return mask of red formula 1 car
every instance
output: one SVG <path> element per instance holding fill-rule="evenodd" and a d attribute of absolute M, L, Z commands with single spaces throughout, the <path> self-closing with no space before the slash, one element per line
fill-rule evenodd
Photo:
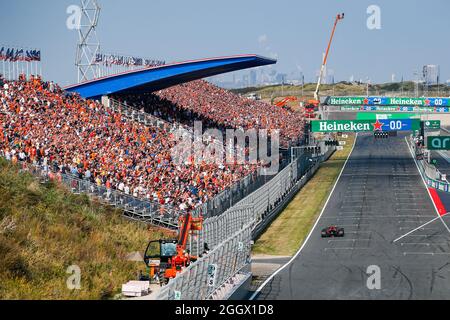
<path fill-rule="evenodd" d="M 321 237 L 344 237 L 344 228 L 340 228 L 335 226 L 331 226 L 323 229 L 322 228 Z"/>

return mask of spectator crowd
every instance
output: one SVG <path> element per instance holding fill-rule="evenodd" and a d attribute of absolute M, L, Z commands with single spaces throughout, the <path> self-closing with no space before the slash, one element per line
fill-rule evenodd
<path fill-rule="evenodd" d="M 175 86 L 150 94 L 122 96 L 114 97 L 118 100 L 131 104 L 156 116 L 161 117 L 171 122 L 179 122 L 192 125 L 193 120 L 201 120 L 204 127 L 224 128 L 240 128 L 244 130 L 253 128 L 258 129 L 280 129 L 280 145 L 286 147 L 291 143 L 296 144 L 303 139 L 305 120 L 301 113 L 262 102 L 248 99 L 213 85 L 203 80 L 197 80 Z"/>
<path fill-rule="evenodd" d="M 28 81 L 22 77 L 17 81 L 7 81 L 0 78 L 0 155 L 13 162 L 26 162 L 41 166 L 56 174 L 70 174 L 107 188 L 117 190 L 164 205 L 171 205 L 182 211 L 197 207 L 256 170 L 260 164 L 223 164 L 195 163 L 192 159 L 183 163 L 172 161 L 171 152 L 176 142 L 172 129 L 175 122 L 191 126 L 194 120 L 202 120 L 204 126 L 213 126 L 221 128 L 241 128 L 245 130 L 252 128 L 281 129 L 281 145 L 297 141 L 302 138 L 304 120 L 300 114 L 261 102 L 249 100 L 201 80 L 183 84 L 150 94 L 116 97 L 118 99 L 134 105 L 164 120 L 162 126 L 147 125 L 131 120 L 121 113 L 107 108 L 98 102 L 83 99 L 78 95 L 65 92 L 54 82 L 43 82 L 39 77 L 33 77 Z"/>
<path fill-rule="evenodd" d="M 29 80 L 10 81 L 0 80 L 4 84 L 0 89 L 0 155 L 13 162 L 27 162 L 42 166 L 55 174 L 71 174 L 107 188 L 117 190 L 164 205 L 170 205 L 178 208 L 182 211 L 191 209 L 207 201 L 223 190 L 257 169 L 257 164 L 214 164 L 186 162 L 181 164 L 171 161 L 171 150 L 176 142 L 170 129 L 170 123 L 164 122 L 164 126 L 145 125 L 129 119 L 123 114 L 108 109 L 98 102 L 82 99 L 79 95 L 66 93 L 59 86 L 52 82 L 44 82 L 37 78 Z"/>

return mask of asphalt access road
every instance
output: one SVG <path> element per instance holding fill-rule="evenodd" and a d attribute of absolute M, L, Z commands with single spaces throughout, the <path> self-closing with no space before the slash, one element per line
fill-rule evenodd
<path fill-rule="evenodd" d="M 438 216 L 422 181 L 404 138 L 405 134 L 385 139 L 375 139 L 371 133 L 363 133 L 358 135 L 355 147 L 322 215 L 300 254 L 287 266 L 268 282 L 258 295 L 257 299 L 450 299 L 450 233 L 444 225 L 443 221 L 450 225 L 449 215 L 438 219 L 395 242 L 394 240 Z M 337 225 L 345 228 L 345 238 L 321 238 L 320 230 L 330 225 Z M 367 288 L 368 272 L 368 267 L 375 265 L 380 268 L 380 289 L 371 289 Z"/>

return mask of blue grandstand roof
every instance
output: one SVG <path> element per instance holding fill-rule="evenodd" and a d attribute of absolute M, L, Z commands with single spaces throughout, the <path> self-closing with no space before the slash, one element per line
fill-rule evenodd
<path fill-rule="evenodd" d="M 276 63 L 276 60 L 271 59 L 255 55 L 238 55 L 234 56 L 222 57 L 188 61 L 168 64 L 162 66 L 139 69 L 97 79 L 66 87 L 65 90 L 72 92 L 78 92 L 83 98 L 98 98 L 105 95 L 124 93 L 133 93 L 152 92 L 190 81 L 238 70 L 267 65 Z"/>

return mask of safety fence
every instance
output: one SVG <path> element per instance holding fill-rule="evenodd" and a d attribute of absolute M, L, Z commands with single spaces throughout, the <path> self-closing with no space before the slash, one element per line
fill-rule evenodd
<path fill-rule="evenodd" d="M 408 145 L 411 149 L 416 158 L 416 162 L 418 165 L 419 170 L 425 181 L 428 186 L 438 190 L 446 192 L 450 192 L 450 184 L 446 179 L 446 175 L 444 175 L 432 164 L 428 163 L 428 161 L 423 158 L 423 152 L 419 149 L 411 138 L 408 140 Z"/>
<path fill-rule="evenodd" d="M 80 179 L 76 176 L 71 174 L 54 173 L 46 166 L 35 165 L 23 162 L 21 164 L 23 171 L 27 171 L 37 176 L 46 181 L 50 180 L 59 181 L 68 187 L 70 191 L 76 194 L 84 193 L 88 195 L 96 198 L 102 202 L 122 210 L 125 216 L 131 219 L 165 227 L 174 229 L 178 228 L 178 218 L 185 212 L 178 208 L 168 204 L 164 205 L 131 195 L 118 190 L 110 189 L 92 182 L 86 179 Z M 219 210 L 223 210 L 222 213 L 227 209 L 232 206 L 240 199 L 257 187 L 255 183 L 256 179 L 259 175 L 259 171 L 246 177 L 221 193 L 216 197 L 190 212 L 195 216 L 203 215 L 205 218 L 218 216 Z"/>
<path fill-rule="evenodd" d="M 205 218 L 219 215 L 242 199 L 246 196 L 260 187 L 274 176 L 270 175 L 264 173 L 261 168 L 257 169 L 240 180 L 228 188 L 222 191 L 213 198 L 199 206 L 196 210 L 198 214 L 202 214 Z M 132 120 L 147 125 L 170 128 L 170 130 L 176 130 L 181 127 L 189 134 L 193 134 L 192 128 L 171 123 L 156 117 L 139 109 L 132 105 L 127 104 L 108 97 L 102 97 L 102 102 L 107 108 L 111 108 L 113 111 L 118 112 Z M 143 214 L 139 211 L 133 211 L 132 218 L 139 220 L 146 220 L 150 219 L 149 223 L 154 221 L 154 216 L 158 216 L 157 212 L 153 215 L 147 211 Z M 175 220 L 178 219 L 178 215 L 175 215 Z M 194 135 L 194 139 L 200 139 Z M 169 211 L 173 212 L 172 207 Z"/>
<path fill-rule="evenodd" d="M 223 286 L 239 273 L 248 273 L 251 259 L 251 233 L 253 226 L 251 223 L 244 226 L 234 234 L 231 234 L 217 246 L 179 273 L 176 278 L 170 280 L 168 284 L 162 287 L 157 296 L 157 300 L 201 300 L 210 299 L 219 288 Z"/>
<path fill-rule="evenodd" d="M 284 196 L 276 202 L 272 210 L 266 212 L 262 215 L 261 219 L 254 229 L 252 233 L 253 239 L 257 239 L 284 208 L 288 205 L 291 200 L 295 195 L 310 179 L 315 173 L 318 169 L 320 165 L 320 161 L 318 161 L 311 165 L 311 167 L 307 171 L 288 191 L 285 196 Z"/>
<path fill-rule="evenodd" d="M 189 300 L 206 299 L 221 299 L 227 296 L 226 292 L 234 289 L 240 279 L 244 279 L 250 274 L 251 254 L 251 243 L 275 216 L 280 212 L 279 208 L 289 202 L 295 194 L 310 178 L 317 170 L 322 160 L 329 157 L 335 149 L 331 149 L 311 162 L 307 161 L 309 167 L 303 168 L 304 161 L 299 158 L 295 159 L 274 177 L 260 188 L 243 199 L 219 216 L 207 218 L 204 222 L 202 231 L 190 244 L 191 253 L 199 253 L 203 248 L 199 245 L 206 243 L 208 248 L 213 249 L 181 272 L 165 286 L 163 286 L 156 299 L 170 300 L 177 299 Z"/>
<path fill-rule="evenodd" d="M 180 212 L 169 205 L 163 205 L 136 197 L 117 190 L 109 189 L 104 186 L 93 183 L 90 180 L 80 179 L 76 176 L 71 174 L 55 173 L 45 166 L 35 165 L 24 162 L 21 163 L 22 171 L 27 171 L 45 181 L 53 180 L 64 184 L 72 192 L 76 194 L 84 193 L 88 195 L 96 198 L 102 202 L 123 210 L 125 216 L 135 220 L 140 220 L 157 225 L 175 229 L 178 228 L 178 219 Z"/>
<path fill-rule="evenodd" d="M 443 180 L 443 177 L 439 170 L 433 165 L 428 163 L 426 160 L 419 160 L 417 161 L 418 163 L 419 169 L 424 178 L 425 181 L 427 185 L 433 188 L 446 192 L 450 192 L 450 184 L 445 180 Z"/>
<path fill-rule="evenodd" d="M 198 237 L 201 243 L 206 243 L 210 249 L 218 245 L 230 235 L 236 232 L 249 223 L 254 223 L 255 227 L 263 222 L 266 218 L 273 210 L 296 186 L 304 184 L 316 170 L 319 164 L 319 159 L 310 163 L 306 170 L 299 170 L 298 165 L 300 163 L 299 159 L 296 159 L 287 166 L 274 177 L 254 192 L 250 194 L 220 215 L 205 219 L 203 225 L 203 229 Z"/>

